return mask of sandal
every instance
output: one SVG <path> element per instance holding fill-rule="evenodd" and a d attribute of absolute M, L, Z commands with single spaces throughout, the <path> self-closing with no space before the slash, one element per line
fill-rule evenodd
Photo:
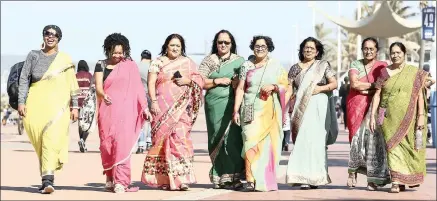
<path fill-rule="evenodd" d="M 356 181 L 357 177 L 357 174 L 355 173 L 349 173 L 349 176 L 347 182 L 347 186 L 351 188 L 354 188 L 356 186 L 357 180 Z"/>
<path fill-rule="evenodd" d="M 159 188 L 159 189 L 164 190 L 169 190 L 170 186 L 169 188 L 169 185 L 165 184 L 163 186 L 162 184 Z"/>
<path fill-rule="evenodd" d="M 400 192 L 400 188 L 398 184 L 392 184 L 392 186 L 389 192 L 392 193 L 399 193 Z"/>
<path fill-rule="evenodd" d="M 182 191 L 187 191 L 189 188 L 190 187 L 186 184 L 181 184 L 180 189 Z"/>
<path fill-rule="evenodd" d="M 310 185 L 309 185 L 303 184 L 305 185 L 301 185 L 300 189 L 302 190 L 306 190 L 310 189 Z"/>
<path fill-rule="evenodd" d="M 373 183 L 371 182 L 369 182 L 367 186 L 367 190 L 370 191 L 376 191 L 378 187 Z"/>
<path fill-rule="evenodd" d="M 108 191 L 112 192 L 114 189 L 114 185 L 112 181 L 107 181 L 105 185 L 105 190 Z"/>
<path fill-rule="evenodd" d="M 399 185 L 399 188 L 401 192 L 406 191 L 406 186 L 404 185 Z"/>
<path fill-rule="evenodd" d="M 243 185 L 243 191 L 248 192 L 254 192 L 255 190 L 255 184 L 252 182 L 248 182 L 244 184 Z"/>

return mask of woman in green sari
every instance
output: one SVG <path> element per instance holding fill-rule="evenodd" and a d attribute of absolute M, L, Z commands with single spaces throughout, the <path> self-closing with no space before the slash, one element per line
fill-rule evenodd
<path fill-rule="evenodd" d="M 426 173 L 426 165 L 425 161 L 426 147 L 426 129 L 424 125 L 426 125 L 426 103 L 424 97 L 425 91 L 424 84 L 428 76 L 428 73 L 415 67 L 405 63 L 406 48 L 402 43 L 396 42 L 390 45 L 390 56 L 393 64 L 384 69 L 377 81 L 376 86 L 377 89 L 373 98 L 372 113 L 370 123 L 370 128 L 372 132 L 382 132 L 386 142 L 388 167 L 390 171 L 392 186 L 390 190 L 391 193 L 398 193 L 405 190 L 405 184 L 411 187 L 418 187 L 424 180 Z"/>
<path fill-rule="evenodd" d="M 205 97 L 205 109 L 208 137 L 208 150 L 212 162 L 212 166 L 209 175 L 215 189 L 233 187 L 237 188 L 241 187 L 240 179 L 244 174 L 244 161 L 241 155 L 243 145 L 240 126 L 232 123 L 232 113 L 234 105 L 234 88 L 238 81 L 237 74 L 244 59 L 236 54 L 237 47 L 233 36 L 228 30 L 221 30 L 215 35 L 212 47 L 211 54 L 204 59 L 199 67 L 200 74 L 205 78 L 205 82 L 204 89 L 207 90 Z"/>

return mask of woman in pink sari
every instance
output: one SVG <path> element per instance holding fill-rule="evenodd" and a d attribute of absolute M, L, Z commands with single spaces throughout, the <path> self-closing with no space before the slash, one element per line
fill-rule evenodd
<path fill-rule="evenodd" d="M 377 54 L 379 49 L 377 40 L 371 37 L 363 40 L 362 45 L 362 50 L 364 59 L 353 61 L 350 68 L 349 73 L 351 84 L 351 89 L 347 99 L 347 124 L 349 132 L 350 152 L 350 156 L 348 164 L 348 170 L 349 176 L 347 182 L 348 187 L 355 188 L 357 181 L 357 173 L 367 176 L 367 190 L 372 191 L 377 190 L 377 186 L 383 186 L 390 182 L 389 174 L 386 160 L 386 152 L 384 139 L 381 133 L 371 133 L 368 126 L 370 119 L 370 111 L 373 94 L 376 90 L 375 85 L 376 79 L 380 76 L 382 71 L 386 68 L 387 63 L 376 59 Z"/>
<path fill-rule="evenodd" d="M 104 42 L 104 51 L 107 58 L 98 62 L 95 68 L 95 72 L 96 88 L 98 96 L 98 122 L 102 163 L 106 177 L 106 189 L 117 193 L 121 193 L 127 191 L 137 191 L 139 188 L 128 188 L 131 182 L 130 156 L 138 140 L 140 131 L 146 119 L 149 119 L 151 116 L 148 110 L 146 96 L 137 65 L 130 58 L 130 48 L 128 39 L 125 36 L 115 33 L 108 36 Z"/>
<path fill-rule="evenodd" d="M 202 76 L 198 73 L 196 65 L 192 60 L 185 55 L 185 43 L 183 37 L 178 34 L 171 34 L 166 39 L 160 54 L 162 56 L 151 62 L 149 70 L 148 87 L 150 97 L 152 101 L 151 110 L 153 117 L 151 133 L 153 146 L 148 152 L 145 159 L 142 175 L 142 182 L 148 186 L 159 187 L 164 190 L 188 190 L 188 184 L 196 183 L 193 165 L 193 160 L 194 152 L 190 132 L 198 114 L 202 98 L 202 90 L 204 83 Z"/>

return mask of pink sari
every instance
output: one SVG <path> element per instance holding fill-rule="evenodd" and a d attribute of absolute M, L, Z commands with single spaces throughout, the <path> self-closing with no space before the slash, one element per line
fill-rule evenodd
<path fill-rule="evenodd" d="M 197 117 L 202 100 L 202 88 L 204 84 L 204 80 L 197 70 L 196 64 L 189 58 L 183 57 L 164 66 L 159 60 L 152 62 L 151 69 L 151 73 L 154 64 L 159 68 L 157 73 L 156 90 L 157 100 L 161 113 L 153 117 L 152 128 L 151 133 L 153 146 L 148 152 L 145 159 L 142 175 L 142 182 L 149 186 L 156 187 L 167 186 L 172 190 L 178 190 L 182 184 L 187 184 L 196 183 L 193 165 L 193 160 L 194 152 L 190 133 L 193 125 Z M 175 71 L 179 71 L 183 77 L 188 77 L 193 81 L 191 86 L 185 86 L 179 87 L 172 80 Z"/>
<path fill-rule="evenodd" d="M 348 96 L 347 97 L 347 124 L 349 132 L 349 142 L 352 142 L 352 138 L 356 133 L 361 125 L 362 122 L 369 109 L 370 104 L 373 96 L 359 94 L 361 93 L 351 88 Z M 377 78 L 381 75 L 381 70 L 387 66 L 387 63 L 382 61 L 376 61 L 371 69 L 367 72 L 361 60 L 352 63 L 353 65 L 351 66 L 350 73 L 357 75 L 360 82 L 364 82 L 371 83 L 375 82 Z"/>
<path fill-rule="evenodd" d="M 107 104 L 103 101 L 99 99 L 98 108 L 98 120 L 100 143 L 100 148 L 103 168 L 106 175 L 113 178 L 114 184 L 121 184 L 127 188 L 131 182 L 130 156 L 133 150 L 139 137 L 140 130 L 145 121 L 143 114 L 144 109 L 147 107 L 146 95 L 141 80 L 138 68 L 135 62 L 128 60 L 119 63 L 113 70 L 104 83 L 103 87 L 106 94 L 108 94 L 112 101 L 112 104 Z"/>

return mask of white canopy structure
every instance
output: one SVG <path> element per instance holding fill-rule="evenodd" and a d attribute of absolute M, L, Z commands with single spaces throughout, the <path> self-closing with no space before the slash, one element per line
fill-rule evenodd
<path fill-rule="evenodd" d="M 339 17 L 331 16 L 327 14 L 321 10 L 314 7 L 317 11 L 333 22 L 349 32 L 355 33 L 364 36 L 370 36 L 384 38 L 388 38 L 398 36 L 402 36 L 420 29 L 422 25 L 420 21 L 413 21 L 407 20 L 394 13 L 390 7 L 387 1 L 382 1 L 377 7 L 372 15 L 359 21 L 352 21 Z"/>

